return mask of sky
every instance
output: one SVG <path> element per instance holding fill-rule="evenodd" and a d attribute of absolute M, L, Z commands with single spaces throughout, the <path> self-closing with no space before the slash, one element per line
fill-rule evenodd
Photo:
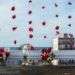
<path fill-rule="evenodd" d="M 62 33 L 72 33 L 75 37 L 75 0 L 32 0 L 31 4 L 30 2 L 29 4 L 29 0 L 0 0 L 0 47 L 18 47 L 24 44 L 30 43 L 31 44 L 36 47 L 51 47 L 52 45 L 53 40 L 57 35 L 56 36 L 56 31 L 55 27 L 58 26 L 59 26 L 59 30 L 57 31 L 61 34 Z M 11 9 L 14 5 L 15 9 L 13 12 Z M 16 15 L 16 18 L 14 19 L 11 17 L 14 15 Z M 33 12 L 30 14 L 27 13 L 31 10 Z M 13 27 L 16 27 L 15 31 L 12 30 Z M 31 31 L 29 31 L 29 27 L 30 28 L 34 29 Z M 32 21 L 32 24 L 29 24 L 29 21 Z M 42 25 L 43 22 L 45 22 L 45 25 Z M 30 36 L 31 33 L 32 38 L 28 37 Z M 55 7 L 55 5 L 56 4 L 59 6 Z M 68 18 L 68 16 L 71 16 L 71 18 Z M 68 4 L 70 1 L 71 5 Z M 67 25 L 71 24 L 71 26 L 69 26 Z M 44 9 L 41 8 L 44 6 Z M 58 15 L 58 17 L 55 16 Z"/>

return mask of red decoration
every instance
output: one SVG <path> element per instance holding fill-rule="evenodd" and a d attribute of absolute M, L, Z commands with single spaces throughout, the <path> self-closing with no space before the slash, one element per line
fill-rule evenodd
<path fill-rule="evenodd" d="M 70 15 L 69 14 L 68 19 L 71 19 L 73 17 Z"/>
<path fill-rule="evenodd" d="M 12 18 L 15 19 L 16 17 L 16 15 L 13 15 Z"/>
<path fill-rule="evenodd" d="M 59 30 L 59 26 L 56 26 L 55 29 L 58 30 Z"/>
<path fill-rule="evenodd" d="M 42 60 L 47 60 L 48 56 L 49 58 L 49 53 L 51 52 L 52 48 L 47 48 L 42 50 L 42 55 L 41 53 Z"/>
<path fill-rule="evenodd" d="M 33 32 L 33 28 L 30 27 L 29 30 L 31 32 Z"/>
<path fill-rule="evenodd" d="M 58 7 L 58 4 L 55 3 L 55 7 Z"/>
<path fill-rule="evenodd" d="M 47 52 L 50 53 L 52 49 L 53 48 L 47 48 Z"/>
<path fill-rule="evenodd" d="M 29 34 L 29 38 L 33 38 L 33 35 L 31 34 Z"/>
<path fill-rule="evenodd" d="M 0 48 L 0 57 L 3 57 L 4 49 L 5 48 Z"/>
<path fill-rule="evenodd" d="M 32 0 L 29 0 L 29 3 L 32 3 Z"/>
<path fill-rule="evenodd" d="M 13 12 L 15 10 L 15 6 L 14 5 L 11 9 Z"/>
<path fill-rule="evenodd" d="M 12 29 L 14 32 L 17 28 L 18 27 L 13 27 Z"/>
<path fill-rule="evenodd" d="M 14 40 L 14 44 L 18 43 L 17 42 L 17 40 Z"/>
<path fill-rule="evenodd" d="M 42 21 L 42 25 L 46 25 L 46 24 L 45 20 L 43 23 Z"/>
<path fill-rule="evenodd" d="M 10 52 L 9 52 L 3 48 L 0 48 L 0 57 L 4 57 L 2 56 L 8 57 L 10 54 Z"/>
<path fill-rule="evenodd" d="M 40 55 L 42 56 L 42 60 L 47 60 L 47 59 L 49 56 L 50 55 L 46 52 L 44 52 Z"/>
<path fill-rule="evenodd" d="M 28 13 L 28 14 L 32 14 L 32 13 L 31 9 Z"/>
<path fill-rule="evenodd" d="M 58 31 L 56 31 L 56 35 L 60 34 L 60 32 Z"/>
<path fill-rule="evenodd" d="M 72 5 L 72 3 L 70 2 L 68 2 L 68 5 Z"/>
<path fill-rule="evenodd" d="M 60 16 L 57 14 L 54 16 L 58 18 Z"/>
<path fill-rule="evenodd" d="M 6 52 L 6 53 L 7 58 L 10 54 L 9 52 Z"/>
<path fill-rule="evenodd" d="M 71 24 L 67 25 L 70 27 L 71 27 Z"/>
<path fill-rule="evenodd" d="M 43 37 L 46 38 L 46 36 Z"/>
<path fill-rule="evenodd" d="M 29 21 L 29 24 L 32 24 L 32 21 Z"/>
<path fill-rule="evenodd" d="M 42 6 L 42 9 L 45 9 L 45 6 Z"/>

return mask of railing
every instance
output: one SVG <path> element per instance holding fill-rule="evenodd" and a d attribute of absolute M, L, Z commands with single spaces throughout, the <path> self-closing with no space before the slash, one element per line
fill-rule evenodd
<path fill-rule="evenodd" d="M 58 44 L 59 50 L 75 50 L 75 38 L 59 38 Z"/>

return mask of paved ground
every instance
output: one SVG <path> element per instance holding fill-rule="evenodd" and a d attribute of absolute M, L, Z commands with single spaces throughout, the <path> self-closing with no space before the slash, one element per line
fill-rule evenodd
<path fill-rule="evenodd" d="M 59 67 L 55 66 L 57 67 L 53 66 L 46 66 L 40 67 L 34 66 L 36 67 L 26 67 L 25 70 L 22 71 L 23 75 L 26 75 L 24 74 L 29 75 L 75 75 L 75 66 L 71 67 L 73 66 L 61 67 Z"/>
<path fill-rule="evenodd" d="M 20 72 L 21 74 L 20 70 L 21 71 L 19 67 L 10 67 L 4 66 L 0 66 L 0 75 L 21 75 Z"/>
<path fill-rule="evenodd" d="M 70 66 L 64 67 L 60 66 L 60 67 L 55 66 L 57 67 L 53 66 L 29 66 L 27 67 L 12 67 L 14 68 L 10 67 L 0 67 L 0 75 L 75 75 L 75 66 Z"/>

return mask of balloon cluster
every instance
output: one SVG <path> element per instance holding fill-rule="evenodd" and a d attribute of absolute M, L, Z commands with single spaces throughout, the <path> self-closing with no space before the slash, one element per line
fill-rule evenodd
<path fill-rule="evenodd" d="M 41 56 L 42 60 L 47 60 L 51 51 L 51 48 L 45 48 L 47 49 L 43 49 L 42 52 Z"/>
<path fill-rule="evenodd" d="M 0 48 L 0 58 L 5 58 L 7 61 L 7 59 L 10 54 L 9 50 L 4 48 Z"/>

